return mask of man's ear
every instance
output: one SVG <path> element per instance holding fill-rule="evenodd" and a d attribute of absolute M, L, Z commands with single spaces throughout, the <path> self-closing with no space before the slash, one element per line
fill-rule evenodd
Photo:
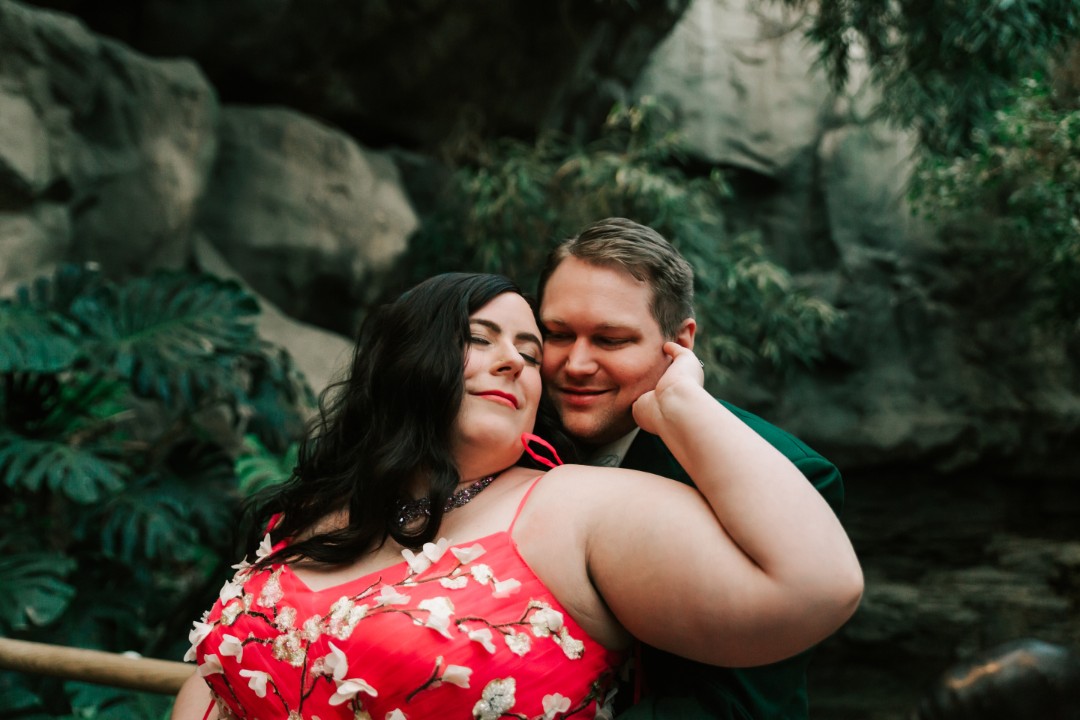
<path fill-rule="evenodd" d="M 694 346 L 694 341 L 696 330 L 696 320 L 693 318 L 686 318 L 681 324 L 679 329 L 672 340 L 682 346 L 692 350 Z"/>

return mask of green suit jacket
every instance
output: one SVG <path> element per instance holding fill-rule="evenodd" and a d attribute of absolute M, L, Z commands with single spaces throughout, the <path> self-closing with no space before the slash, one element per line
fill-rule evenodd
<path fill-rule="evenodd" d="M 721 718 L 725 720 L 805 720 L 809 716 L 806 680 L 811 650 L 775 664 L 745 669 L 724 668 L 693 662 L 644 645 L 640 656 L 646 692 L 641 701 L 619 716 L 619 720 L 648 720 L 702 718 Z M 823 496 L 838 515 L 845 499 L 841 477 L 836 467 L 793 436 L 756 416 L 725 402 L 720 402 L 792 461 Z M 641 431 L 628 450 L 621 467 L 650 472 L 692 485 L 692 481 L 658 436 Z"/>

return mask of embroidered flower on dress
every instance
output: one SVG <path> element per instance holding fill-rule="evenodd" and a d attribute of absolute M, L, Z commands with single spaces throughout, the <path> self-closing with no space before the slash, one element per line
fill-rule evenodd
<path fill-rule="evenodd" d="M 545 695 L 542 700 L 545 720 L 553 720 L 556 715 L 560 713 L 565 713 L 570 707 L 571 703 L 570 699 L 558 693 L 549 695 Z"/>
<path fill-rule="evenodd" d="M 335 681 L 340 681 L 344 679 L 348 672 L 348 660 L 346 654 L 332 643 L 328 643 L 331 652 L 322 658 L 324 671 L 327 674 L 332 676 Z"/>
<path fill-rule="evenodd" d="M 188 637 L 191 646 L 183 658 L 184 662 L 190 662 L 196 660 L 196 649 L 209 634 L 213 630 L 213 625 L 205 622 L 195 621 Z"/>
<path fill-rule="evenodd" d="M 417 575 L 425 571 L 432 566 L 432 562 L 428 557 L 423 554 L 416 554 L 407 548 L 402 550 L 402 555 L 405 559 L 412 572 Z"/>
<path fill-rule="evenodd" d="M 437 563 L 443 556 L 451 544 L 447 538 L 440 538 L 434 543 L 425 543 L 422 548 L 422 553 L 433 563 Z"/>
<path fill-rule="evenodd" d="M 419 610 L 426 610 L 429 614 L 428 619 L 422 624 L 439 632 L 447 638 L 452 638 L 449 629 L 451 619 L 455 609 L 449 598 L 441 596 L 421 600 L 418 606 Z"/>
<path fill-rule="evenodd" d="M 329 698 L 329 704 L 333 706 L 341 705 L 354 697 L 361 692 L 363 692 L 374 697 L 378 696 L 377 690 L 361 678 L 351 678 L 343 681 L 336 681 L 337 687 L 337 691 Z"/>
<path fill-rule="evenodd" d="M 533 634 L 537 637 L 546 637 L 554 633 L 558 633 L 563 625 L 563 615 L 545 603 L 538 601 L 533 601 L 529 606 L 538 608 L 537 612 L 533 613 L 530 618 L 530 622 Z"/>
<path fill-rule="evenodd" d="M 231 656 L 236 658 L 238 662 L 242 662 L 242 658 L 244 646 L 241 640 L 233 635 L 227 634 L 223 634 L 221 643 L 219 645 L 218 650 L 221 656 Z"/>
<path fill-rule="evenodd" d="M 439 584 L 448 589 L 460 589 L 467 586 L 469 579 L 468 575 L 462 575 L 455 578 L 449 578 L 445 577 L 440 579 Z"/>
<path fill-rule="evenodd" d="M 327 632 L 339 640 L 344 640 L 350 637 L 356 626 L 365 616 L 369 608 L 367 604 L 356 605 L 352 599 L 346 596 L 341 596 L 331 607 L 330 616 L 327 623 Z"/>
<path fill-rule="evenodd" d="M 486 584 L 492 580 L 494 576 L 492 569 L 487 564 L 478 564 L 469 569 L 474 579 L 481 584 Z"/>
<path fill-rule="evenodd" d="M 554 638 L 561 647 L 565 655 L 570 659 L 575 660 L 580 658 L 584 651 L 584 643 L 570 636 L 566 628 L 564 627 L 560 629 L 558 636 Z"/>
<path fill-rule="evenodd" d="M 219 598 L 223 605 L 224 604 L 235 598 L 240 597 L 243 593 L 243 584 L 230 580 L 224 584 L 219 592 Z"/>
<path fill-rule="evenodd" d="M 235 601 L 225 607 L 222 611 L 220 618 L 220 622 L 225 625 L 232 625 L 239 616 L 245 610 L 243 602 Z M 248 599 L 246 595 L 244 599 Z"/>
<path fill-rule="evenodd" d="M 485 554 L 486 550 L 481 544 L 475 544 L 467 548 L 461 548 L 455 547 L 450 549 L 451 552 L 462 565 L 468 564 Z"/>
<path fill-rule="evenodd" d="M 375 601 L 375 606 L 396 605 L 402 605 L 410 602 L 410 596 L 401 593 L 394 587 L 390 585 L 384 585 Z"/>
<path fill-rule="evenodd" d="M 493 598 L 505 598 L 517 592 L 521 588 L 521 583 L 515 579 L 511 578 L 509 579 L 495 582 L 493 586 Z"/>
<path fill-rule="evenodd" d="M 273 639 L 272 646 L 272 654 L 275 659 L 286 662 L 295 667 L 300 667 L 304 664 L 305 652 L 301 645 L 301 641 L 299 635 L 296 631 L 292 631 L 284 633 Z"/>
<path fill-rule="evenodd" d="M 491 680 L 482 691 L 482 699 L 475 704 L 472 711 L 473 718 L 477 720 L 496 720 L 513 708 L 515 701 L 516 681 L 512 678 Z"/>
<path fill-rule="evenodd" d="M 446 667 L 438 678 L 443 682 L 455 685 L 459 687 L 468 689 L 470 686 L 470 679 L 473 669 L 463 666 L 451 664 Z M 441 666 L 444 658 L 439 655 L 436 660 L 436 667 Z"/>
<path fill-rule="evenodd" d="M 526 634 L 522 633 L 518 633 L 511 631 L 504 637 L 506 645 L 514 653 L 519 656 L 523 656 L 529 652 L 531 648 L 531 638 Z"/>
<path fill-rule="evenodd" d="M 230 567 L 236 571 L 233 577 L 233 582 L 239 582 L 246 579 L 251 574 L 252 562 L 251 564 L 246 557 Z"/>
<path fill-rule="evenodd" d="M 258 604 L 268 608 L 272 607 L 282 599 L 284 594 L 280 584 L 281 567 L 272 573 L 264 585 L 258 599 Z"/>
<path fill-rule="evenodd" d="M 259 546 L 256 550 L 256 560 L 261 560 L 270 555 L 273 551 L 273 547 L 270 535 L 268 532 L 261 541 Z"/>
<path fill-rule="evenodd" d="M 203 659 L 203 663 L 198 666 L 198 674 L 202 677 L 206 677 L 210 675 L 223 672 L 223 668 L 218 656 L 214 654 L 206 654 Z"/>
<path fill-rule="evenodd" d="M 310 643 L 316 641 L 322 634 L 322 629 L 321 618 L 316 615 L 307 619 L 303 624 L 301 630 L 301 636 Z"/>
<path fill-rule="evenodd" d="M 241 669 L 239 672 L 240 676 L 249 678 L 248 687 L 252 689 L 259 698 L 264 698 L 266 695 L 266 688 L 267 682 L 270 678 L 269 674 L 265 672 L 255 670 Z"/>
<path fill-rule="evenodd" d="M 469 639 L 479 643 L 490 653 L 494 654 L 497 651 L 493 641 L 493 635 L 491 630 L 486 628 L 476 630 L 468 631 L 468 635 Z"/>
<path fill-rule="evenodd" d="M 279 629 L 286 631 L 293 629 L 297 615 L 296 609 L 287 605 L 286 607 L 280 608 L 276 619 L 275 624 Z"/>

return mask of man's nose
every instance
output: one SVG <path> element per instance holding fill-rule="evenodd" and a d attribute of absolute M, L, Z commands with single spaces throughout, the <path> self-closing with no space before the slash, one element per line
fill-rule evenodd
<path fill-rule="evenodd" d="M 567 373 L 578 375 L 587 375 L 596 372 L 597 365 L 593 357 L 592 349 L 586 341 L 582 339 L 573 343 L 568 352 L 565 367 Z"/>

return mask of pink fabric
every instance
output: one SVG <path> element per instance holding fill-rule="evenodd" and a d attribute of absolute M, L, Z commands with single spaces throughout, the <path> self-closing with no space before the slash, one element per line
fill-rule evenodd
<path fill-rule="evenodd" d="M 608 698 L 622 654 L 607 650 L 584 633 L 530 569 L 511 538 L 512 527 L 475 541 L 451 546 L 445 540 L 396 565 L 319 592 L 310 589 L 285 565 L 254 573 L 243 570 L 225 587 L 202 627 L 204 638 L 196 645 L 197 661 L 225 717 L 335 720 L 355 717 L 388 718 L 463 717 L 497 718 L 506 712 L 524 718 L 592 717 Z"/>

